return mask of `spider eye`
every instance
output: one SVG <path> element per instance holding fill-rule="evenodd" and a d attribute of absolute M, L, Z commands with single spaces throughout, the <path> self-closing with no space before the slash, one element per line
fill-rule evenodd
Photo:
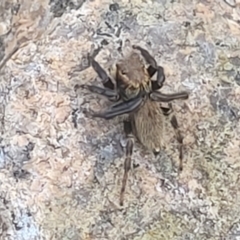
<path fill-rule="evenodd" d="M 135 91 L 137 89 L 135 88 L 132 86 L 131 85 L 128 89 L 131 91 Z"/>

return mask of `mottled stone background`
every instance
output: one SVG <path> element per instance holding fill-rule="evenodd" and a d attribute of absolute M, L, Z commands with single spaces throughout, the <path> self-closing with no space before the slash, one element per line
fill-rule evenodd
<path fill-rule="evenodd" d="M 231 240 L 240 239 L 240 127 L 239 123 L 240 109 L 240 1 L 226 0 L 155 0 L 123 0 L 114 2 L 110 0 L 49 0 L 1 0 L 0 7 L 0 152 L 0 239 L 27 240 L 41 239 L 72 240 L 147 240 Z M 164 137 L 166 146 L 157 160 L 139 144 L 134 145 L 133 161 L 140 166 L 130 172 L 123 209 L 118 205 L 123 169 L 125 141 L 120 117 L 109 121 L 87 118 L 83 112 L 87 109 L 101 110 L 109 104 L 106 99 L 83 90 L 74 91 L 74 85 L 92 82 L 100 86 L 100 81 L 90 66 L 86 55 L 96 49 L 102 47 L 96 58 L 106 69 L 120 57 L 119 48 L 125 49 L 132 44 L 137 44 L 149 50 L 166 72 L 166 82 L 162 92 L 190 91 L 190 98 L 186 101 L 175 101 L 174 106 L 184 138 L 184 171 L 179 175 L 177 171 L 178 163 L 177 143 L 171 126 Z"/>

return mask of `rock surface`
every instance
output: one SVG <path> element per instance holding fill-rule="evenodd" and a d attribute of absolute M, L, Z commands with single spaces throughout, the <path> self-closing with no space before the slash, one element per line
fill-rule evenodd
<path fill-rule="evenodd" d="M 135 239 L 180 240 L 191 239 L 195 240 L 240 239 L 240 179 L 239 175 L 240 137 L 239 113 L 240 91 L 240 1 L 209 1 L 185 0 L 181 1 L 147 0 L 119 1 L 101 0 L 84 1 L 42 0 L 3 0 L 0 4 L 0 152 L 0 239 L 13 240 L 53 239 L 90 240 L 123 240 Z M 134 145 L 133 161 L 140 166 L 132 170 L 129 177 L 124 208 L 118 205 L 123 169 L 124 155 L 120 143 L 124 141 L 122 117 L 107 121 L 99 119 L 90 119 L 83 113 L 87 109 L 101 110 L 109 104 L 106 99 L 83 90 L 74 91 L 74 85 L 93 82 L 100 87 L 100 82 L 87 59 L 88 54 L 99 47 L 102 47 L 96 58 L 106 69 L 121 57 L 119 51 L 135 43 L 149 50 L 166 72 L 166 82 L 162 92 L 190 91 L 190 98 L 186 101 L 175 101 L 174 106 L 181 130 L 184 134 L 185 155 L 183 173 L 177 174 L 178 158 L 177 143 L 172 128 L 164 138 L 167 145 L 157 160 L 139 144 Z"/>

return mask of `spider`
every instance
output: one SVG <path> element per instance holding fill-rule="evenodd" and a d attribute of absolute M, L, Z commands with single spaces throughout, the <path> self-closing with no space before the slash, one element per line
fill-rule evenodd
<path fill-rule="evenodd" d="M 128 177 L 129 170 L 131 169 L 131 162 L 135 138 L 143 145 L 156 155 L 160 153 L 163 141 L 164 127 L 164 122 L 167 115 L 170 119 L 171 124 L 175 131 L 177 140 L 179 144 L 179 157 L 180 161 L 179 168 L 181 172 L 183 165 L 183 138 L 180 132 L 177 119 L 173 112 L 171 101 L 179 99 L 188 99 L 189 93 L 185 91 L 169 94 L 165 94 L 158 91 L 162 87 L 165 80 L 165 76 L 163 67 L 157 65 L 156 61 L 147 50 L 133 44 L 131 53 L 116 64 L 113 73 L 113 80 L 95 59 L 90 58 L 93 69 L 95 70 L 102 82 L 103 87 L 91 85 L 81 85 L 82 88 L 87 89 L 92 92 L 107 97 L 110 101 L 114 102 L 109 108 L 102 112 L 95 112 L 91 114 L 94 117 L 109 119 L 125 114 L 128 117 L 124 120 L 123 124 L 127 142 L 126 145 L 126 155 L 124 163 L 124 173 L 120 195 L 120 205 L 123 206 L 124 195 Z M 167 102 L 169 107 L 161 107 L 158 102 Z M 151 79 L 155 73 L 157 76 L 155 81 Z M 148 67 L 144 66 L 147 62 Z"/>

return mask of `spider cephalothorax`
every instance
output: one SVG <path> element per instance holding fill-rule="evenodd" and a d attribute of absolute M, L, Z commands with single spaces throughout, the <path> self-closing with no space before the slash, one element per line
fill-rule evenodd
<path fill-rule="evenodd" d="M 140 91 L 144 92 L 149 93 L 151 89 L 151 82 L 149 78 L 149 75 L 143 61 L 142 60 L 139 54 L 135 52 L 131 52 L 127 57 L 119 61 L 116 65 L 115 77 L 113 77 L 119 81 L 115 82 L 117 83 L 117 88 L 122 99 L 127 100 L 128 100 L 136 96 L 140 93 Z"/>
<path fill-rule="evenodd" d="M 143 48 L 134 45 L 133 50 L 129 55 L 118 62 L 115 67 L 115 72 L 113 76 L 116 82 L 116 85 L 100 65 L 93 59 L 91 58 L 92 66 L 102 80 L 104 88 L 91 85 L 82 85 L 92 92 L 106 96 L 110 100 L 116 102 L 103 112 L 91 114 L 94 117 L 98 117 L 108 119 L 124 114 L 127 114 L 127 118 L 124 122 L 124 130 L 127 138 L 126 153 L 126 157 L 124 165 L 124 174 L 120 198 L 120 204 L 122 205 L 128 175 L 131 165 L 131 156 L 133 151 L 134 141 L 134 136 L 146 147 L 156 155 L 160 152 L 163 142 L 164 126 L 165 116 L 170 116 L 170 120 L 172 125 L 175 130 L 179 146 L 180 170 L 182 170 L 183 148 L 183 139 L 178 128 L 178 124 L 170 103 L 168 108 L 160 106 L 158 102 L 168 102 L 179 99 L 187 99 L 189 95 L 186 91 L 182 92 L 170 94 L 165 94 L 158 91 L 162 86 L 165 80 L 164 69 L 160 66 L 158 66 L 154 58 Z M 156 72 L 157 74 L 156 80 L 151 79 Z M 144 65 L 143 59 L 148 64 L 148 68 Z M 141 54 L 137 53 L 138 50 Z"/>

